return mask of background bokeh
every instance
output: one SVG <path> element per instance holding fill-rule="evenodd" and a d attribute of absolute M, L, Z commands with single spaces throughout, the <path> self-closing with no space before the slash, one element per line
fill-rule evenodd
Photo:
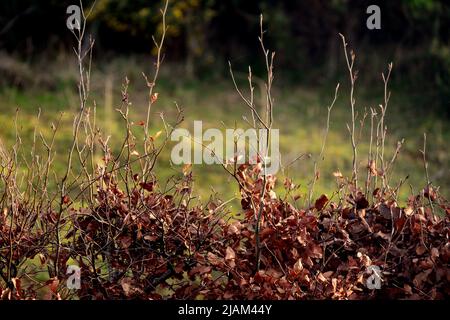
<path fill-rule="evenodd" d="M 339 96 L 331 115 L 330 129 L 316 193 L 331 192 L 335 187 L 332 173 L 337 170 L 349 175 L 352 157 L 351 147 L 346 124 L 350 121 L 349 88 L 348 74 L 338 33 L 343 33 L 356 53 L 356 68 L 359 72 L 356 88 L 356 106 L 360 120 L 370 107 L 376 108 L 383 100 L 383 85 L 381 73 L 386 71 L 388 62 L 394 62 L 391 85 L 392 96 L 388 110 L 388 157 L 394 152 L 397 141 L 404 138 L 405 144 L 395 165 L 395 180 L 410 176 L 400 192 L 403 196 L 426 185 L 420 150 L 423 146 L 423 133 L 427 133 L 427 154 L 431 179 L 448 196 L 450 185 L 450 161 L 448 151 L 450 111 L 450 4 L 444 0 L 358 1 L 344 0 L 281 1 L 202 0 L 172 0 L 169 6 L 167 21 L 169 25 L 160 80 L 156 88 L 159 98 L 154 110 L 151 131 L 156 134 L 163 126 L 157 113 L 163 112 L 169 123 L 175 116 L 174 100 L 184 108 L 186 118 L 182 126 L 193 130 L 193 120 L 204 120 L 204 128 L 245 127 L 242 117 L 248 113 L 235 91 L 228 70 L 228 60 L 232 63 L 238 82 L 245 85 L 248 65 L 253 67 L 257 102 L 263 87 L 264 62 L 258 40 L 259 30 L 259 14 L 263 12 L 267 47 L 276 52 L 274 93 L 276 105 L 274 127 L 280 129 L 283 163 L 288 163 L 301 154 L 312 154 L 295 163 L 279 175 L 281 188 L 284 176 L 290 176 L 306 191 L 313 176 L 314 161 L 320 152 L 326 121 L 327 107 L 332 100 L 336 83 L 341 83 Z M 63 125 L 58 136 L 58 159 L 64 159 L 71 136 L 72 117 L 77 107 L 77 64 L 73 53 L 74 37 L 66 27 L 66 7 L 78 1 L 4 0 L 0 4 L 0 141 L 6 149 L 14 143 L 16 108 L 20 109 L 17 123 L 24 148 L 31 143 L 34 128 L 38 123 L 43 135 L 50 134 L 50 124 L 63 112 Z M 125 0 L 83 1 L 86 11 L 93 10 L 88 20 L 88 32 L 95 39 L 90 104 L 97 106 L 100 127 L 117 142 L 124 132 L 115 110 L 121 103 L 121 86 L 125 77 L 129 78 L 133 117 L 137 121 L 144 119 L 147 105 L 147 88 L 141 72 L 152 75 L 155 51 L 152 38 L 161 34 L 160 9 L 163 1 Z M 238 190 L 220 166 L 193 166 L 196 189 L 201 198 L 218 191 L 225 198 L 232 198 Z M 181 168 L 170 166 L 170 145 L 159 161 L 156 171 L 163 181 L 172 175 L 180 174 Z M 366 29 L 367 6 L 376 3 L 381 7 L 381 30 Z M 368 145 L 368 117 L 359 137 L 360 167 L 365 168 Z M 65 161 L 55 162 L 55 171 L 61 170 Z M 36 116 L 41 108 L 40 119 Z"/>

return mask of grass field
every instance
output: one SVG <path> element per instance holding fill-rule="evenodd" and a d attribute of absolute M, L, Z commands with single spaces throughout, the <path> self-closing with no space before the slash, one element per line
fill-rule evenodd
<path fill-rule="evenodd" d="M 75 63 L 69 59 L 46 66 L 46 77 L 52 80 L 43 86 L 39 78 L 42 69 L 35 67 L 36 83 L 23 89 L 7 86 L 0 89 L 0 137 L 6 147 L 11 147 L 15 140 L 14 115 L 18 107 L 17 123 L 25 156 L 29 154 L 35 126 L 47 137 L 51 134 L 50 123 L 55 123 L 63 112 L 57 143 L 55 170 L 63 170 L 67 149 L 71 139 L 73 115 L 76 111 L 78 101 Z M 396 162 L 392 182 L 410 176 L 399 192 L 404 200 L 410 192 L 410 184 L 415 191 L 426 184 L 422 156 L 418 150 L 423 148 L 423 132 L 427 133 L 427 152 L 431 182 L 442 187 L 443 195 L 450 196 L 450 161 L 448 151 L 450 132 L 447 120 L 428 112 L 428 105 L 421 105 L 420 93 L 408 92 L 394 85 L 388 112 L 388 124 L 387 157 L 391 158 L 398 141 L 404 138 L 405 142 Z M 280 149 L 284 166 L 303 153 L 307 155 L 278 174 L 278 191 L 282 193 L 284 177 L 289 176 L 306 192 L 313 175 L 314 162 L 320 153 L 326 124 L 327 108 L 333 98 L 335 83 L 311 86 L 292 84 L 286 85 L 275 81 L 275 120 L 273 128 L 280 128 Z M 242 116 L 249 116 L 247 110 L 235 91 L 230 78 L 216 77 L 201 81 L 190 81 L 183 79 L 183 74 L 175 65 L 163 66 L 162 74 L 156 90 L 159 94 L 159 98 L 153 109 L 150 133 L 154 134 L 164 128 L 158 113 L 163 112 L 168 123 L 174 122 L 176 101 L 184 110 L 185 119 L 181 126 L 193 131 L 193 120 L 203 120 L 204 130 L 208 128 L 247 128 Z M 129 97 L 130 95 L 132 117 L 137 122 L 145 118 L 147 102 L 147 91 L 141 72 L 151 68 L 138 59 L 118 59 L 93 67 L 90 105 L 97 104 L 97 120 L 105 133 L 112 136 L 111 141 L 118 141 L 123 135 L 123 129 L 118 114 L 113 110 L 121 104 L 121 84 L 126 75 L 130 81 Z M 315 189 L 315 196 L 335 190 L 335 182 L 332 173 L 339 170 L 345 175 L 351 175 L 352 150 L 346 124 L 350 119 L 348 81 L 343 80 L 338 98 L 332 112 L 329 132 L 323 160 L 319 164 L 320 176 Z M 231 182 L 226 172 L 218 165 L 193 166 L 196 192 L 204 199 L 214 192 L 218 192 L 224 200 L 237 196 L 237 185 Z M 382 103 L 383 86 L 381 79 L 378 85 L 356 85 L 356 108 L 361 119 L 363 112 Z M 170 153 L 173 143 L 168 145 L 154 172 L 164 181 L 172 175 L 180 174 L 182 168 L 170 165 Z M 359 162 L 362 180 L 365 174 L 369 138 L 370 116 L 368 116 L 359 138 Z M 37 117 L 39 108 L 41 112 L 39 121 Z M 246 77 L 240 77 L 244 85 Z M 119 142 L 112 145 L 119 148 Z M 255 90 L 258 98 L 258 85 Z"/>

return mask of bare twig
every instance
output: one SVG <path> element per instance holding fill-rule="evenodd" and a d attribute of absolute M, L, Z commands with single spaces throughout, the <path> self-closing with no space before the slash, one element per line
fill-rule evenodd
<path fill-rule="evenodd" d="M 355 131 L 356 122 L 355 109 L 355 100 L 354 96 L 355 84 L 357 77 L 357 72 L 353 71 L 355 59 L 355 55 L 353 51 L 350 52 L 350 58 L 347 49 L 347 43 L 344 36 L 340 34 L 342 40 L 347 66 L 349 74 L 351 87 L 350 90 L 350 96 L 351 118 L 351 128 L 347 124 L 350 134 L 351 142 L 353 153 L 352 168 L 352 181 L 357 188 L 358 179 L 357 174 L 357 149 Z"/>

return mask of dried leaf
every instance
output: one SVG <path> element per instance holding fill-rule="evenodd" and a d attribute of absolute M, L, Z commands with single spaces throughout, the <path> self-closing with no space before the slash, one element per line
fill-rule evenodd
<path fill-rule="evenodd" d="M 155 92 L 155 94 L 154 92 L 151 96 L 151 102 L 152 104 L 156 102 L 158 98 L 158 96 L 159 94 Z"/>
<path fill-rule="evenodd" d="M 139 185 L 145 190 L 151 192 L 154 190 L 154 183 L 152 182 L 141 182 Z"/>
<path fill-rule="evenodd" d="M 324 207 L 328 201 L 328 197 L 324 194 L 322 194 L 315 202 L 315 208 L 319 211 L 321 211 Z"/>
<path fill-rule="evenodd" d="M 154 141 L 155 140 L 162 134 L 162 133 L 161 129 L 160 131 L 159 131 L 152 137 Z"/>
<path fill-rule="evenodd" d="M 67 195 L 66 194 L 63 198 L 63 202 L 64 204 L 68 204 L 70 201 L 71 200 L 69 196 Z"/>
<path fill-rule="evenodd" d="M 406 216 L 410 216 L 414 213 L 414 209 L 411 207 L 409 206 L 405 208 L 404 211 L 404 212 Z"/>
<path fill-rule="evenodd" d="M 235 258 L 235 254 L 234 250 L 230 247 L 228 246 L 226 249 L 226 253 L 225 260 L 230 261 L 230 260 L 234 260 Z"/>
<path fill-rule="evenodd" d="M 416 248 L 416 254 L 420 256 L 424 254 L 425 253 L 427 249 L 422 245 L 418 245 Z"/>
<path fill-rule="evenodd" d="M 295 263 L 293 268 L 296 273 L 300 273 L 303 269 L 303 265 L 301 259 L 302 258 L 298 259 L 296 263 Z"/>
<path fill-rule="evenodd" d="M 132 243 L 132 239 L 131 236 L 123 236 L 119 237 L 119 240 L 122 248 L 125 249 L 129 248 L 130 247 Z"/>
<path fill-rule="evenodd" d="M 376 176 L 378 172 L 377 173 L 376 162 L 374 160 L 370 160 L 368 166 L 369 171 L 371 175 L 372 176 Z"/>
<path fill-rule="evenodd" d="M 184 176 L 186 176 L 190 173 L 192 166 L 192 164 L 186 164 L 185 166 L 184 164 L 182 171 Z"/>
<path fill-rule="evenodd" d="M 338 170 L 334 172 L 333 171 L 333 176 L 337 178 L 343 178 L 343 177 L 342 173 Z"/>
<path fill-rule="evenodd" d="M 369 206 L 369 202 L 368 201 L 365 197 L 363 193 L 359 192 L 357 195 L 355 202 L 357 210 L 358 209 L 364 209 L 368 207 Z"/>
<path fill-rule="evenodd" d="M 45 283 L 54 294 L 56 294 L 59 283 L 59 281 L 57 277 L 53 277 L 46 281 L 46 283 Z"/>

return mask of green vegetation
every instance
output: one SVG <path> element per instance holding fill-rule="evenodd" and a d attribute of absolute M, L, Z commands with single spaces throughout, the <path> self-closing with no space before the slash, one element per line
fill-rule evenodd
<path fill-rule="evenodd" d="M 449 195 L 450 186 L 448 144 L 450 133 L 446 120 L 433 113 L 427 113 L 427 107 L 417 107 L 416 95 L 394 85 L 388 113 L 388 138 L 386 151 L 389 160 L 395 150 L 396 142 L 404 138 L 405 142 L 395 163 L 393 182 L 410 176 L 399 192 L 403 201 L 410 192 L 409 183 L 415 188 L 426 187 L 422 157 L 419 151 L 423 145 L 423 132 L 427 133 L 427 154 L 431 179 L 434 185 L 441 186 L 443 195 Z M 1 127 L 0 136 L 6 146 L 11 147 L 15 140 L 14 115 L 18 107 L 18 128 L 25 150 L 31 146 L 34 128 L 37 124 L 45 137 L 51 134 L 50 122 L 56 124 L 62 111 L 62 124 L 57 136 L 55 169 L 60 177 L 63 173 L 63 165 L 71 139 L 73 115 L 77 109 L 76 69 L 65 68 L 72 62 L 68 59 L 49 66 L 50 70 L 60 70 L 64 67 L 64 73 L 55 74 L 54 86 L 37 86 L 24 90 L 8 87 L 3 88 L 0 92 Z M 333 97 L 335 84 L 331 83 L 319 86 L 287 85 L 275 83 L 274 90 L 276 106 L 274 128 L 279 128 L 283 166 L 287 164 L 302 154 L 306 155 L 291 165 L 278 175 L 277 191 L 283 192 L 283 178 L 288 176 L 302 186 L 300 191 L 306 191 L 313 176 L 314 161 L 319 155 L 326 123 L 327 108 Z M 245 127 L 243 116 L 250 116 L 234 90 L 231 78 L 217 78 L 207 81 L 182 79 L 182 73 L 176 65 L 165 65 L 157 89 L 159 97 L 153 110 L 150 131 L 152 135 L 164 128 L 158 113 L 163 112 L 166 121 L 172 122 L 176 113 L 174 100 L 184 109 L 185 121 L 180 125 L 192 131 L 193 120 L 203 120 L 206 127 L 226 128 Z M 147 69 L 147 60 L 137 57 L 125 60 L 118 58 L 110 62 L 101 64 L 93 70 L 91 96 L 97 107 L 97 118 L 100 125 L 114 140 L 123 137 L 123 130 L 118 113 L 114 109 L 121 105 L 121 84 L 127 76 L 130 81 L 129 95 L 133 117 L 136 123 L 145 118 L 147 93 L 141 70 Z M 336 186 L 332 173 L 339 170 L 346 176 L 351 172 L 352 151 L 346 126 L 350 119 L 350 109 L 346 83 L 343 79 L 339 95 L 331 114 L 330 128 L 323 160 L 319 165 L 320 176 L 315 189 L 315 196 L 325 193 L 331 194 Z M 238 195 L 236 185 L 228 182 L 229 177 L 220 165 L 201 165 L 193 167 L 195 192 L 205 199 L 215 190 L 226 200 Z M 356 92 L 357 103 L 356 107 L 361 119 L 364 112 L 383 103 L 379 99 L 382 95 L 383 85 L 380 77 L 379 85 L 357 85 Z M 170 164 L 170 143 L 159 159 L 155 172 L 162 182 L 171 176 L 181 174 L 181 168 Z M 370 121 L 370 113 L 366 118 L 359 145 L 359 158 L 360 168 L 366 167 Z M 38 121 L 37 116 L 40 108 L 42 112 Z M 256 87 L 256 100 L 260 96 Z M 109 80 L 111 89 L 106 89 Z"/>

